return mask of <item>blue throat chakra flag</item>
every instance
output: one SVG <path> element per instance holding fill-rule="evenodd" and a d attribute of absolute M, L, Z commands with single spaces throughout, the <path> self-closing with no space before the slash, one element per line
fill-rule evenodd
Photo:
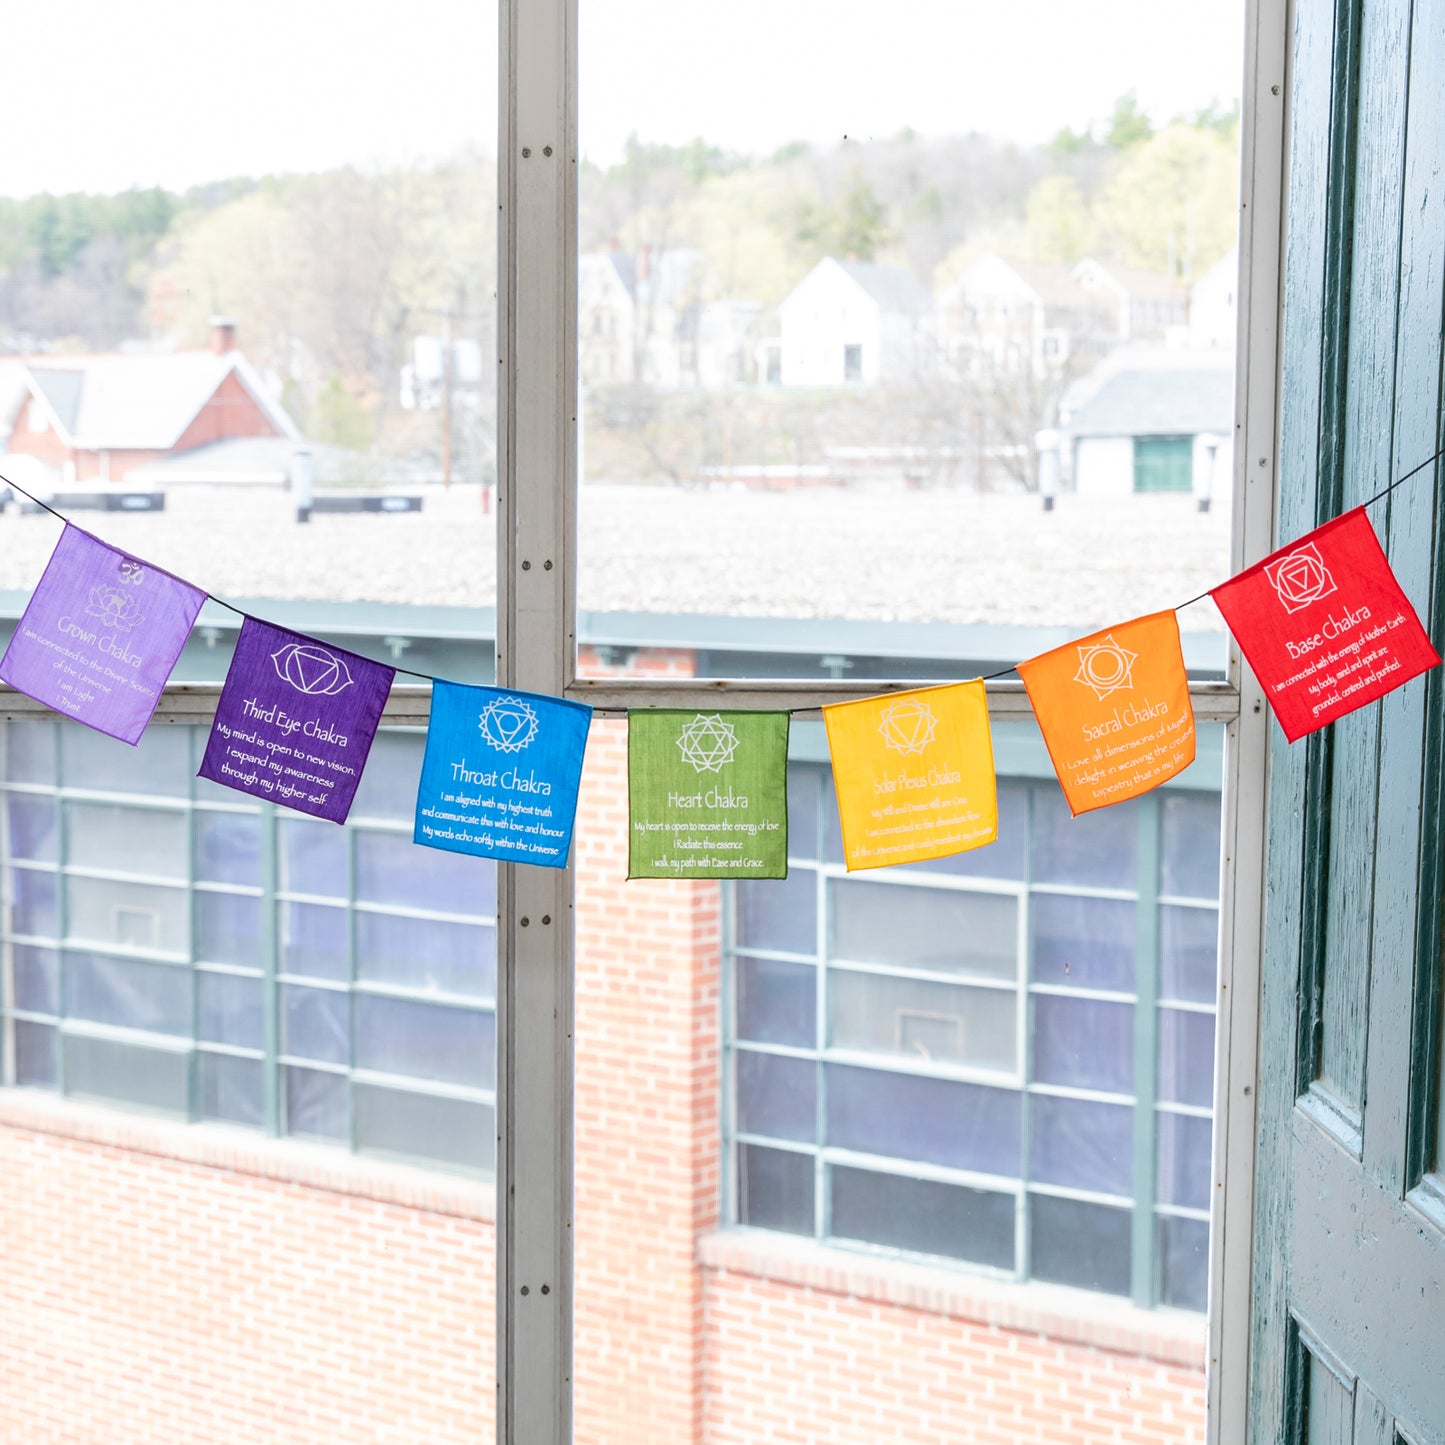
<path fill-rule="evenodd" d="M 135 746 L 153 715 L 168 680 L 206 595 L 199 589 L 68 524 L 0 662 L 0 680 L 62 714 L 114 738 Z"/>
<path fill-rule="evenodd" d="M 199 775 L 230 788 L 340 824 L 347 817 L 395 675 L 395 669 L 248 616 L 244 621 L 218 705 Z"/>
<path fill-rule="evenodd" d="M 585 705 L 547 696 L 440 681 L 434 681 L 429 725 L 415 815 L 414 843 L 500 860 L 560 868 L 567 864 L 592 708 Z"/>

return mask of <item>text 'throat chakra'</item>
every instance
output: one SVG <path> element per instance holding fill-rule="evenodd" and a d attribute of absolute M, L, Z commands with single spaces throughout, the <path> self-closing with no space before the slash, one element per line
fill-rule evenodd
<path fill-rule="evenodd" d="M 677 740 L 683 759 L 698 772 L 716 772 L 732 760 L 739 744 L 735 729 L 719 715 L 698 715 L 684 724 Z"/>
<path fill-rule="evenodd" d="M 884 708 L 877 726 L 887 747 L 905 755 L 921 753 L 934 739 L 937 720 L 927 702 L 917 698 L 904 698 L 891 703 Z"/>
<path fill-rule="evenodd" d="M 1079 645 L 1080 664 L 1074 680 L 1093 689 L 1101 702 L 1115 691 L 1129 689 L 1133 686 L 1131 673 L 1132 665 L 1139 658 L 1137 654 L 1117 644 L 1110 632 L 1099 644 Z"/>
<path fill-rule="evenodd" d="M 498 698 L 488 703 L 479 716 L 479 729 L 489 745 L 504 753 L 520 752 L 535 739 L 539 726 L 536 712 L 523 698 Z"/>
<path fill-rule="evenodd" d="M 331 696 L 339 693 L 354 682 L 343 658 L 318 645 L 306 643 L 289 643 L 271 655 L 276 674 L 298 691 L 309 696 Z"/>

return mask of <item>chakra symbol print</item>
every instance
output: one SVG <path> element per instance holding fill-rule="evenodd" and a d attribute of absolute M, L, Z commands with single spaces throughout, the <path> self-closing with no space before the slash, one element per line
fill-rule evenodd
<path fill-rule="evenodd" d="M 122 583 L 132 585 L 139 585 L 144 577 L 144 568 L 138 561 L 126 558 L 119 563 L 118 571 Z"/>
<path fill-rule="evenodd" d="M 1117 644 L 1110 632 L 1100 643 L 1079 647 L 1080 664 L 1074 680 L 1093 689 L 1100 702 L 1116 691 L 1132 689 L 1132 667 L 1139 655 Z"/>
<path fill-rule="evenodd" d="M 1284 557 L 1266 566 L 1265 571 L 1281 603 L 1289 613 L 1293 613 L 1336 591 L 1337 587 L 1315 544 L 1306 543 Z"/>
<path fill-rule="evenodd" d="M 99 584 L 91 588 L 89 595 L 89 604 L 86 609 L 87 615 L 98 618 L 103 625 L 127 632 L 144 619 L 134 599 L 124 594 L 116 587 L 104 584 Z"/>
<path fill-rule="evenodd" d="M 278 676 L 298 691 L 309 696 L 331 696 L 339 693 L 353 682 L 345 660 L 315 644 L 291 643 L 272 654 L 272 662 Z"/>
<path fill-rule="evenodd" d="M 885 707 L 879 721 L 878 729 L 887 747 L 904 755 L 921 753 L 935 738 L 936 718 L 927 703 L 916 697 L 896 701 Z"/>
<path fill-rule="evenodd" d="M 698 715 L 684 724 L 676 742 L 684 760 L 698 772 L 716 772 L 732 760 L 739 744 L 734 727 L 718 715 Z"/>
<path fill-rule="evenodd" d="M 534 740 L 538 731 L 538 720 L 536 712 L 525 700 L 518 698 L 499 698 L 487 704 L 479 716 L 479 728 L 486 741 L 501 752 L 508 753 L 520 752 Z"/>

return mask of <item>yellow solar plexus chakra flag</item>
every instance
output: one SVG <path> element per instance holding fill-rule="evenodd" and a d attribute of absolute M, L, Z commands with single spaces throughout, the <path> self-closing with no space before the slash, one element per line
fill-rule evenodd
<path fill-rule="evenodd" d="M 848 871 L 928 860 L 980 847 L 996 840 L 998 823 L 995 774 L 985 688 L 982 680 L 825 706 L 824 713 Z"/>
<path fill-rule="evenodd" d="M 1148 792 L 1186 769 L 1195 758 L 1195 727 L 1176 613 L 1167 611 L 1141 617 L 1080 639 L 1018 665 L 1070 810 L 1075 816 Z"/>

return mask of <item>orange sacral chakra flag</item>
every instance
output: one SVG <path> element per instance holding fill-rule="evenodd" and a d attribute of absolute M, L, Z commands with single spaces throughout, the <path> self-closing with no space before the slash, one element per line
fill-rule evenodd
<path fill-rule="evenodd" d="M 1072 814 L 1076 815 L 1123 801 L 1153 789 L 1184 770 L 1195 758 L 1195 726 L 1176 615 L 1168 610 L 1141 617 L 1059 647 L 1017 666 Z"/>
<path fill-rule="evenodd" d="M 938 858 L 992 843 L 997 835 L 996 782 L 984 683 L 975 681 L 830 705 L 823 707 L 847 866 L 849 871 Z"/>

